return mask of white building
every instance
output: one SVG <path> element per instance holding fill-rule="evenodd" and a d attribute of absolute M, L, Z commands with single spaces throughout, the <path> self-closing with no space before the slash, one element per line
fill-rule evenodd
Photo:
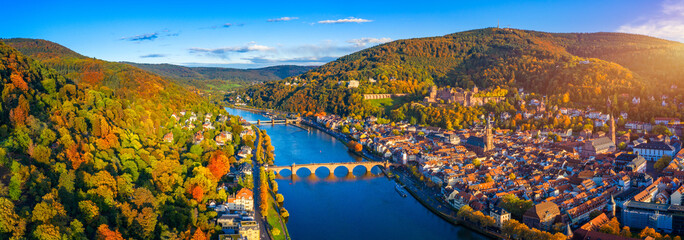
<path fill-rule="evenodd" d="M 633 147 L 634 153 L 643 156 L 646 160 L 651 161 L 656 161 L 662 157 L 663 155 L 667 155 L 671 157 L 674 157 L 676 149 L 672 146 L 664 142 L 660 142 L 652 141 L 653 142 L 643 143 Z"/>
<path fill-rule="evenodd" d="M 246 188 L 242 188 L 236 195 L 235 197 L 231 197 L 226 200 L 226 205 L 229 210 L 240 211 L 254 211 L 254 204 L 253 195 L 252 191 Z"/>

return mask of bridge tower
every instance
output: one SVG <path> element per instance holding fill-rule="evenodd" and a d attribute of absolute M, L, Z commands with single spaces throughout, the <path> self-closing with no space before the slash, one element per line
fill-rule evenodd
<path fill-rule="evenodd" d="M 271 118 L 271 124 L 274 125 L 275 123 L 275 122 L 274 118 Z"/>
<path fill-rule="evenodd" d="M 259 118 L 257 121 L 257 125 L 260 125 L 260 121 L 261 122 Z"/>

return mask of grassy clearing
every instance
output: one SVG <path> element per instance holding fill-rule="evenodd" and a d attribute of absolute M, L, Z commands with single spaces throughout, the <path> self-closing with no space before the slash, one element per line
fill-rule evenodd
<path fill-rule="evenodd" d="M 381 108 L 388 108 L 393 106 L 395 101 L 394 100 L 393 98 L 384 98 L 386 99 L 381 99 L 365 100 L 367 101 L 372 105 L 370 106 Z"/>
<path fill-rule="evenodd" d="M 286 237 L 287 229 L 282 229 L 280 222 L 280 215 L 277 209 L 277 204 L 274 198 L 273 194 L 269 194 L 269 199 L 268 203 L 270 207 L 269 207 L 267 216 L 267 220 L 269 225 L 269 230 L 271 234 L 275 240 L 285 240 L 288 238 Z"/>

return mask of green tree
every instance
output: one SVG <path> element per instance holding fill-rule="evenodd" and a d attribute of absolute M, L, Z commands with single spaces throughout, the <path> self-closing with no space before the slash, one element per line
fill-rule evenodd
<path fill-rule="evenodd" d="M 55 226 L 51 224 L 42 224 L 37 226 L 35 230 L 33 231 L 33 235 L 36 239 L 41 240 L 59 240 L 61 239 L 61 235 L 58 227 Z"/>
<path fill-rule="evenodd" d="M 96 204 L 89 200 L 83 200 L 85 201 L 80 201 L 78 204 L 79 209 L 83 217 L 83 219 L 85 219 L 87 223 L 91 223 L 96 219 L 99 217 L 99 209 L 96 205 Z"/>
<path fill-rule="evenodd" d="M 600 214 L 601 216 L 601 212 L 597 210 L 592 212 L 591 212 L 589 216 L 589 219 L 593 219 L 599 216 Z"/>
<path fill-rule="evenodd" d="M 508 177 L 510 180 L 515 180 L 516 178 L 516 177 L 515 173 L 510 173 Z"/>
<path fill-rule="evenodd" d="M 481 164 L 481 160 L 476 158 L 472 160 L 473 165 L 475 165 L 475 167 L 479 167 Z"/>
<path fill-rule="evenodd" d="M 501 207 L 511 213 L 512 217 L 515 219 L 522 219 L 523 214 L 530 208 L 534 207 L 533 201 L 523 200 L 512 194 L 507 194 L 502 197 Z"/>
<path fill-rule="evenodd" d="M 620 233 L 620 225 L 617 219 L 618 218 L 613 217 L 610 221 L 604 224 L 600 227 L 600 231 L 606 233 L 614 235 L 619 235 Z"/>
<path fill-rule="evenodd" d="M 277 195 L 276 193 L 276 201 L 280 204 L 282 204 L 284 201 L 284 196 L 282 194 L 278 193 Z"/>
<path fill-rule="evenodd" d="M 655 125 L 657 126 L 653 126 L 652 130 L 652 134 L 661 135 L 671 136 L 673 135 L 671 131 L 666 126 L 662 125 Z"/>
<path fill-rule="evenodd" d="M 663 155 L 661 158 L 654 163 L 654 167 L 658 172 L 662 171 L 669 165 L 672 160 L 672 158 L 668 155 Z"/>
<path fill-rule="evenodd" d="M 620 236 L 625 237 L 631 238 L 632 236 L 632 234 L 630 230 L 629 226 L 624 226 L 620 232 Z"/>

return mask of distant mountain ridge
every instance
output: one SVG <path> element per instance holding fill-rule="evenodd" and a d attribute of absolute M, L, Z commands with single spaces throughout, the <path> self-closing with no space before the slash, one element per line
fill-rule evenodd
<path fill-rule="evenodd" d="M 258 82 L 264 82 L 278 80 L 289 77 L 299 75 L 316 67 L 314 66 L 304 66 L 286 65 L 252 69 L 244 69 L 209 67 L 187 67 L 169 64 L 145 64 L 126 62 L 109 62 L 84 56 L 72 50 L 57 43 L 41 39 L 14 38 L 1 40 L 26 55 L 39 60 L 48 66 L 54 68 L 64 75 L 79 83 L 108 86 L 113 89 L 128 89 L 142 87 L 139 92 L 143 93 L 156 88 L 162 88 L 168 85 L 169 81 L 203 90 L 217 89 L 226 90 L 232 87 L 247 85 Z M 137 84 L 143 80 L 148 84 Z M 125 81 L 132 78 L 136 81 Z"/>
<path fill-rule="evenodd" d="M 142 98 L 163 101 L 172 101 L 181 102 L 198 100 L 198 96 L 188 91 L 181 86 L 158 75 L 127 64 L 106 61 L 81 55 L 59 44 L 50 41 L 39 39 L 13 38 L 15 39 L 2 39 L 1 41 L 30 57 L 39 61 L 47 67 L 55 69 L 59 73 L 83 87 L 106 87 L 112 90 L 119 96 L 133 100 L 138 100 Z"/>
<path fill-rule="evenodd" d="M 123 62 L 125 63 L 169 78 L 186 81 L 197 80 L 217 80 L 234 81 L 257 82 L 264 82 L 283 79 L 289 77 L 296 76 L 315 68 L 314 66 L 281 65 L 261 68 L 249 69 L 226 68 L 216 67 L 190 67 L 168 64 L 145 64 L 141 63 Z"/>

